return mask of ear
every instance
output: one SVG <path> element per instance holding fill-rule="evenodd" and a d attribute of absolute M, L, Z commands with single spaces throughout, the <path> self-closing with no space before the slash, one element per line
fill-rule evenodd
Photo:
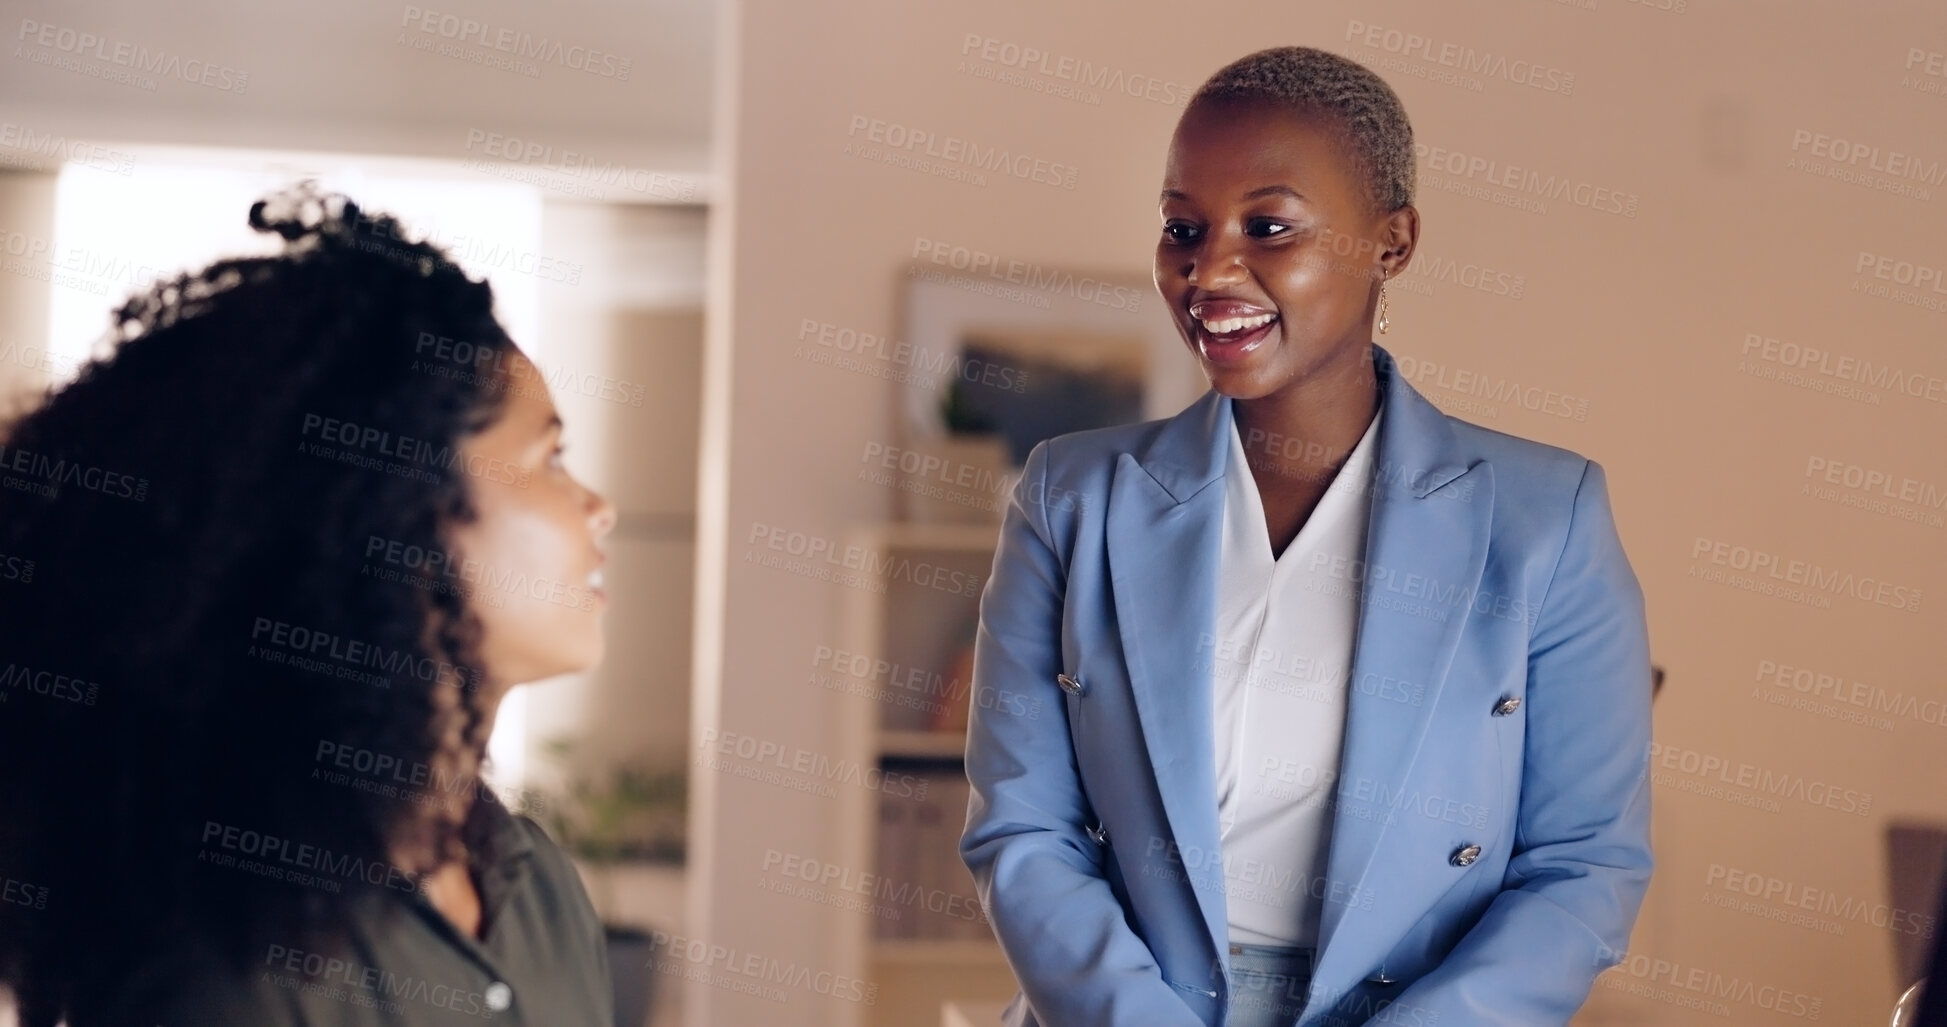
<path fill-rule="evenodd" d="M 1408 204 L 1383 217 L 1379 234 L 1383 248 L 1376 258 L 1384 278 L 1393 278 L 1405 269 L 1416 250 L 1420 224 L 1416 207 Z"/>

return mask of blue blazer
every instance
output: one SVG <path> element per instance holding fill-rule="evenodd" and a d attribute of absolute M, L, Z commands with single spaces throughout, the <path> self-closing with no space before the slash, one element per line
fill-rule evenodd
<path fill-rule="evenodd" d="M 1566 1024 L 1601 970 L 1620 961 L 1651 872 L 1648 764 L 1651 680 L 1643 596 L 1617 536 L 1601 466 L 1574 453 L 1447 417 L 1399 376 L 1390 353 L 1371 347 L 1386 413 L 1380 428 L 1365 563 L 1346 570 L 1360 603 L 1342 753 L 1311 996 L 1298 1025 Z M 1213 390 L 1174 418 L 1054 437 L 1033 448 L 1006 513 L 992 575 L 981 598 L 966 766 L 974 790 L 960 850 L 1021 989 L 1004 1020 L 1018 1027 L 1218 1027 L 1232 998 L 1212 735 L 1212 626 L 1233 403 Z"/>

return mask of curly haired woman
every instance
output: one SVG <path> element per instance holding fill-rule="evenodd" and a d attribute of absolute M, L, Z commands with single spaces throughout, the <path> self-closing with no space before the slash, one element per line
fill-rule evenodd
<path fill-rule="evenodd" d="M 231 259 L 161 282 L 117 311 L 116 346 L 0 436 L 0 560 L 19 570 L 0 584 L 0 875 L 31 901 L 0 903 L 0 981 L 16 991 L 24 1027 L 120 1025 L 496 1022 L 606 1027 L 612 1016 L 603 932 L 570 862 L 533 822 L 504 808 L 479 778 L 497 706 L 513 685 L 591 667 L 603 652 L 600 542 L 615 524 L 614 508 L 563 468 L 560 419 L 538 374 L 492 316 L 492 294 L 431 245 L 408 241 L 396 222 L 306 187 L 251 207 L 251 226 L 287 240 L 278 256 Z"/>

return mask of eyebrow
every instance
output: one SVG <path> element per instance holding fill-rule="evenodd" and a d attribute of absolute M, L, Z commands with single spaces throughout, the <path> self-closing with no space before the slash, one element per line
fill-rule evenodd
<path fill-rule="evenodd" d="M 1306 199 L 1304 195 L 1284 184 L 1272 184 L 1253 190 L 1245 195 L 1243 199 L 1252 200 L 1269 195 L 1284 195 L 1302 201 Z M 1188 195 L 1176 190 L 1164 189 L 1161 195 L 1162 200 L 1190 200 Z"/>

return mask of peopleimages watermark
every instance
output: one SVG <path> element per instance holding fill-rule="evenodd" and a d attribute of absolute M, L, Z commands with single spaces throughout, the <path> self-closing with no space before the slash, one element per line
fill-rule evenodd
<path fill-rule="evenodd" d="M 1002 258 L 996 254 L 931 238 L 917 236 L 910 256 L 918 260 L 1033 290 L 1065 294 L 1081 301 L 1133 313 L 1139 309 L 1142 293 L 1137 289 L 1064 270 L 1048 269 L 1037 263 Z"/>
<path fill-rule="evenodd" d="M 1934 916 L 1882 903 L 1876 903 L 1752 871 L 1713 862 L 1706 871 L 1705 886 L 1723 893 L 1713 904 L 1831 934 L 1844 935 L 1846 922 L 1860 922 L 1894 933 L 1932 939 L 1936 925 Z M 1759 900 L 1755 903 L 1739 901 L 1738 897 Z"/>
<path fill-rule="evenodd" d="M 1030 720 L 1037 720 L 1044 707 L 1043 697 L 989 685 L 974 689 L 970 678 L 950 678 L 936 670 L 910 665 L 819 644 L 814 650 L 811 673 L 806 682 L 827 689 L 861 696 L 889 705 L 938 713 L 967 707 L 970 692 L 974 693 L 970 702 L 981 709 L 1018 716 Z"/>
<path fill-rule="evenodd" d="M 1734 976 L 1703 967 L 1640 954 L 1618 953 L 1604 948 L 1603 954 L 1620 957 L 1612 969 L 1597 979 L 1602 986 L 1630 994 L 1726 1017 L 1733 1016 L 1729 1000 L 1780 1014 L 1817 1021 L 1822 1010 L 1822 998 L 1783 987 Z"/>
<path fill-rule="evenodd" d="M 1753 764 L 1654 741 L 1650 746 L 1651 768 L 1675 771 L 1684 777 L 1655 774 L 1656 783 L 1778 813 L 1779 803 L 1763 797 L 1785 798 L 1862 817 L 1869 815 L 1873 802 L 1872 794 L 1796 774 L 1777 772 Z M 1746 801 L 1742 795 L 1716 786 L 1726 786 L 1763 793 L 1757 802 Z M 1707 783 L 1701 791 L 1693 785 Z"/>
<path fill-rule="evenodd" d="M 817 348 L 831 351 L 835 356 L 821 357 L 817 351 L 800 345 L 795 352 L 800 358 L 928 389 L 936 389 L 950 379 L 1022 395 L 1029 381 L 1029 371 L 970 354 L 926 349 L 915 344 L 811 318 L 803 318 L 797 338 L 800 343 L 811 341 Z M 882 368 L 861 363 L 866 357 L 891 366 Z M 856 357 L 860 360 L 846 361 L 842 357 Z"/>
<path fill-rule="evenodd" d="M 499 27 L 468 17 L 405 5 L 400 24 L 402 28 L 455 43 L 478 46 L 497 54 L 538 64 L 548 64 L 619 82 L 629 80 L 634 58 L 594 48 L 503 26 Z M 426 49 L 420 42 L 416 48 Z"/>
<path fill-rule="evenodd" d="M 853 544 L 842 545 L 830 538 L 753 521 L 746 543 L 797 558 L 795 561 L 758 560 L 761 550 L 747 549 L 744 562 L 757 562 L 820 580 L 829 580 L 855 587 L 872 586 L 872 591 L 883 591 L 883 585 L 898 581 L 963 596 L 978 596 L 983 580 L 982 576 Z"/>
<path fill-rule="evenodd" d="M 1580 422 L 1587 420 L 1591 402 L 1585 397 L 1482 372 L 1451 367 L 1442 363 L 1403 355 L 1396 359 L 1399 372 L 1405 379 L 1423 387 L 1437 388 L 1470 398 L 1509 405 L 1532 412 Z"/>
<path fill-rule="evenodd" d="M 472 155 L 463 163 L 471 170 L 573 194 L 605 199 L 604 187 L 618 186 L 640 195 L 677 202 L 691 202 L 697 193 L 695 181 L 595 158 L 589 154 L 566 148 L 557 153 L 553 145 L 529 138 L 477 128 L 468 128 L 464 149 L 498 159 L 492 162 Z"/>
<path fill-rule="evenodd" d="M 880 985 L 813 966 L 800 964 L 752 951 L 657 930 L 651 933 L 651 957 L 644 967 L 690 980 L 705 981 L 723 989 L 757 996 L 776 1002 L 788 1002 L 788 997 L 778 986 L 800 989 L 819 995 L 869 1006 L 875 1004 Z"/>
<path fill-rule="evenodd" d="M 1547 200 L 1564 200 L 1589 210 L 1634 219 L 1638 211 L 1640 195 L 1573 176 L 1547 173 L 1484 156 L 1416 142 L 1415 151 L 1425 170 L 1449 177 L 1428 176 L 1425 185 L 1540 214 L 1547 214 Z M 1477 182 L 1488 191 L 1477 191 L 1469 187 Z M 1507 192 L 1491 192 L 1495 187 Z"/>
<path fill-rule="evenodd" d="M 1794 130 L 1791 146 L 1792 157 L 1787 160 L 1786 168 L 1892 194 L 1925 201 L 1932 198 L 1930 187 L 1938 189 L 1947 179 L 1947 164 L 1937 160 L 1930 161 L 1905 153 L 1805 129 Z"/>
<path fill-rule="evenodd" d="M 1883 579 L 1831 569 L 1813 563 L 1698 535 L 1694 539 L 1690 557 L 1705 561 L 1707 565 L 1693 564 L 1687 575 L 1824 608 L 1830 606 L 1830 596 L 1842 596 L 1909 613 L 1918 613 L 1923 597 L 1921 588 L 1892 583 Z"/>
<path fill-rule="evenodd" d="M 479 669 L 463 667 L 413 652 L 350 638 L 336 632 L 260 616 L 253 619 L 247 655 L 272 663 L 387 688 L 393 679 L 403 674 L 428 682 L 450 680 L 463 689 L 473 689 L 484 680 Z"/>
<path fill-rule="evenodd" d="M 579 285 L 585 264 L 521 248 L 509 243 L 470 233 L 446 233 L 440 225 L 427 232 L 395 216 L 361 212 L 355 221 L 355 247 L 418 270 L 430 258 L 418 249 L 421 242 L 446 252 L 439 265 L 470 274 L 460 261 L 487 272 L 507 270 L 564 285 Z"/>
<path fill-rule="evenodd" d="M 0 121 L 0 147 L 21 152 L 22 156 L 0 153 L 0 166 L 11 166 L 31 170 L 50 170 L 44 166 L 23 156 L 30 153 L 49 158 L 57 164 L 91 169 L 126 177 L 132 175 L 135 159 L 134 154 L 63 135 L 41 132 L 12 121 Z"/>
<path fill-rule="evenodd" d="M 5 874 L 0 874 L 0 904 L 13 905 L 36 910 L 46 909 L 50 890 L 47 886 L 39 886 L 17 879 Z"/>
<path fill-rule="evenodd" d="M 1745 332 L 1740 347 L 1739 371 L 1751 376 L 1854 400 L 1870 405 L 1881 405 L 1880 389 L 1931 402 L 1947 404 L 1947 378 L 1854 356 L 1841 354 L 1824 348 L 1766 336 L 1756 332 Z"/>
<path fill-rule="evenodd" d="M 1483 805 L 1436 793 L 1398 789 L 1390 782 L 1365 776 L 1341 777 L 1336 767 L 1321 767 L 1299 760 L 1265 756 L 1256 769 L 1254 791 L 1278 800 L 1294 802 L 1303 807 L 1315 807 L 1362 819 L 1394 823 L 1399 812 L 1411 812 L 1431 820 L 1478 829 L 1486 829 L 1490 810 Z"/>
<path fill-rule="evenodd" d="M 1417 258 L 1408 264 L 1405 274 L 1392 280 L 1396 287 L 1410 288 L 1423 285 L 1419 290 L 1431 296 L 1435 283 L 1455 285 L 1474 292 L 1515 300 L 1523 299 L 1526 275 L 1467 260 L 1457 260 L 1421 250 Z"/>
<path fill-rule="evenodd" d="M 1122 94 L 1171 107 L 1185 106 L 1195 89 L 1182 84 L 1105 65 L 1097 65 L 1085 59 L 1056 54 L 1031 45 L 1023 45 L 970 31 L 964 35 L 960 50 L 961 58 L 973 58 L 975 65 L 961 60 L 958 71 L 1059 97 L 1099 106 L 1101 96 L 1093 90 Z"/>
<path fill-rule="evenodd" d="M 0 553 L 0 582 L 8 582 L 22 584 L 32 584 L 36 565 L 34 560 L 11 554 Z"/>
<path fill-rule="evenodd" d="M 582 396 L 639 408 L 643 405 L 647 386 L 605 375 L 577 372 L 563 364 L 551 369 L 532 357 L 524 361 L 513 360 L 514 347 L 492 343 L 478 343 L 420 330 L 415 346 L 415 357 L 410 370 L 480 385 L 492 392 L 501 391 L 523 395 L 547 395 L 551 389 L 556 394 Z"/>
<path fill-rule="evenodd" d="M 462 556 L 449 551 L 375 535 L 369 536 L 363 552 L 367 559 L 405 569 L 404 574 L 367 563 L 362 574 L 468 597 L 477 589 L 486 589 L 485 600 L 495 607 L 505 606 L 504 595 L 514 595 L 586 611 L 595 609 L 594 591 L 586 583 L 568 583 Z"/>
<path fill-rule="evenodd" d="M 1849 290 L 1938 313 L 1947 313 L 1947 276 L 1940 267 L 1868 251 L 1860 250 L 1855 260 L 1854 272 L 1856 276 Z"/>
<path fill-rule="evenodd" d="M 984 185 L 986 180 L 977 173 L 998 174 L 1036 184 L 1072 191 L 1076 188 L 1078 171 L 1074 166 L 951 135 L 854 113 L 848 123 L 847 142 L 841 152 Z"/>
<path fill-rule="evenodd" d="M 1342 475 L 1328 464 L 1337 454 L 1337 449 L 1330 444 L 1283 433 L 1251 428 L 1243 434 L 1246 451 L 1263 453 L 1276 459 L 1264 469 L 1277 476 L 1324 486 L 1329 494 L 1356 492 L 1375 497 L 1386 489 L 1419 490 L 1428 479 L 1431 469 L 1422 465 L 1411 466 L 1395 460 L 1379 460 L 1374 465 L 1368 480 L 1354 480 Z M 1463 481 L 1428 493 L 1428 498 L 1471 503 L 1475 490 L 1474 481 Z"/>
<path fill-rule="evenodd" d="M 870 483 L 925 497 L 995 513 L 1004 509 L 1007 494 L 1014 481 L 1012 474 L 981 463 L 950 459 L 938 454 L 869 440 L 865 445 L 857 478 Z"/>
<path fill-rule="evenodd" d="M 22 345 L 10 336 L 0 335 L 0 363 L 12 363 L 21 367 L 55 376 L 73 376 L 89 359 L 84 355 L 73 355 L 58 353 L 45 346 Z"/>
<path fill-rule="evenodd" d="M 1925 698 L 1819 670 L 1761 658 L 1757 662 L 1752 697 L 1881 730 L 1893 730 L 1890 716 L 1936 727 L 1947 727 L 1947 700 L 1929 697 Z"/>
<path fill-rule="evenodd" d="M 1947 504 L 1947 491 L 1931 483 L 1900 474 L 1812 454 L 1808 459 L 1800 492 L 1816 499 L 1867 512 L 1920 523 L 1933 528 L 1947 527 L 1947 517 L 1940 512 Z"/>
<path fill-rule="evenodd" d="M 1531 629 L 1538 623 L 1539 606 L 1525 598 L 1440 579 L 1409 568 L 1389 566 L 1350 557 L 1319 552 L 1313 555 L 1308 570 L 1312 575 L 1335 580 L 1307 580 L 1305 590 L 1332 595 L 1355 594 L 1374 607 L 1444 621 L 1449 614 L 1467 611 L 1504 620 L 1524 623 Z"/>
<path fill-rule="evenodd" d="M 58 497 L 62 486 L 69 486 L 111 497 L 146 502 L 150 484 L 147 478 L 57 456 L 0 443 L 0 486 L 52 499 Z"/>
<path fill-rule="evenodd" d="M 812 750 L 742 733 L 707 729 L 702 738 L 697 766 L 832 798 L 838 793 L 825 782 L 845 784 L 899 798 L 926 799 L 929 783 L 926 778 L 880 768 L 875 764 L 840 758 L 836 759 Z"/>
<path fill-rule="evenodd" d="M 1947 52 L 1929 50 L 1918 47 L 1910 47 L 1906 55 L 1901 76 L 1901 87 L 1936 96 L 1947 96 Z"/>
<path fill-rule="evenodd" d="M 323 954 L 274 943 L 267 946 L 263 964 L 265 982 L 305 995 L 345 1002 L 350 1005 L 402 1015 L 405 1008 L 398 1000 L 405 999 L 460 1013 L 491 1019 L 496 1011 L 507 1009 L 511 995 L 503 983 L 489 987 L 489 994 Z"/>
<path fill-rule="evenodd" d="M 307 411 L 301 421 L 297 451 L 303 454 L 430 483 L 439 483 L 437 469 L 526 488 L 532 472 L 501 459 L 468 452 L 461 446 L 430 441 L 330 415 Z"/>
<path fill-rule="evenodd" d="M 1571 96 L 1575 83 L 1575 73 L 1524 58 L 1511 59 L 1505 55 L 1384 26 L 1371 24 L 1354 19 L 1348 21 L 1343 39 L 1402 58 L 1487 78 L 1497 78 L 1507 82 L 1562 96 Z"/>
<path fill-rule="evenodd" d="M 1151 835 L 1146 843 L 1144 874 L 1206 887 L 1241 888 L 1240 896 L 1272 905 L 1283 905 L 1303 895 L 1350 908 L 1371 909 L 1374 891 L 1341 881 L 1301 875 L 1287 864 L 1271 864 L 1218 847 L 1208 849 L 1194 845 L 1183 846 L 1173 839 Z"/>
<path fill-rule="evenodd" d="M 321 846 L 297 842 L 280 836 L 217 821 L 206 821 L 200 838 L 205 848 L 200 850 L 198 860 L 216 866 L 240 870 L 273 879 L 334 892 L 341 891 L 343 881 L 354 881 L 416 894 L 419 885 L 409 873 L 389 863 L 336 852 Z"/>
<path fill-rule="evenodd" d="M 312 779 L 418 805 L 433 805 L 455 795 L 504 805 L 502 797 L 485 779 L 474 773 L 463 773 L 344 742 L 319 738 L 314 757 Z M 540 794 L 522 788 L 516 794 L 518 811 L 532 813 L 540 808 L 544 800 Z"/>
<path fill-rule="evenodd" d="M 0 702 L 17 693 L 35 694 L 46 698 L 89 706 L 96 706 L 101 687 L 99 683 L 56 671 L 9 662 L 0 673 L 0 687 L 9 691 L 0 691 Z"/>
<path fill-rule="evenodd" d="M 902 881 L 886 874 L 860 870 L 796 853 L 767 847 L 761 865 L 765 876 L 759 878 L 759 888 L 866 913 L 882 919 L 900 919 L 901 908 L 920 910 L 964 921 L 987 923 L 987 918 L 977 898 L 912 881 Z M 773 883 L 774 877 L 787 880 Z"/>
<path fill-rule="evenodd" d="M 249 72 L 205 60 L 187 57 L 164 50 L 102 36 L 89 31 L 22 18 L 16 43 L 26 41 L 39 49 L 17 44 L 14 57 L 151 91 L 157 86 L 156 76 L 233 93 L 243 93 L 249 84 Z"/>
<path fill-rule="evenodd" d="M 1041 310 L 1052 309 L 1050 296 L 1018 287 L 970 277 L 962 274 L 938 271 L 920 264 L 908 264 L 906 275 L 917 280 L 949 286 L 961 290 L 991 297 Z"/>
<path fill-rule="evenodd" d="M 148 288 L 164 270 L 153 265 L 141 264 L 122 254 L 72 245 L 57 250 L 49 238 L 0 226 L 0 254 L 4 254 L 4 271 L 20 277 L 94 296 L 108 296 L 112 291 Z"/>

